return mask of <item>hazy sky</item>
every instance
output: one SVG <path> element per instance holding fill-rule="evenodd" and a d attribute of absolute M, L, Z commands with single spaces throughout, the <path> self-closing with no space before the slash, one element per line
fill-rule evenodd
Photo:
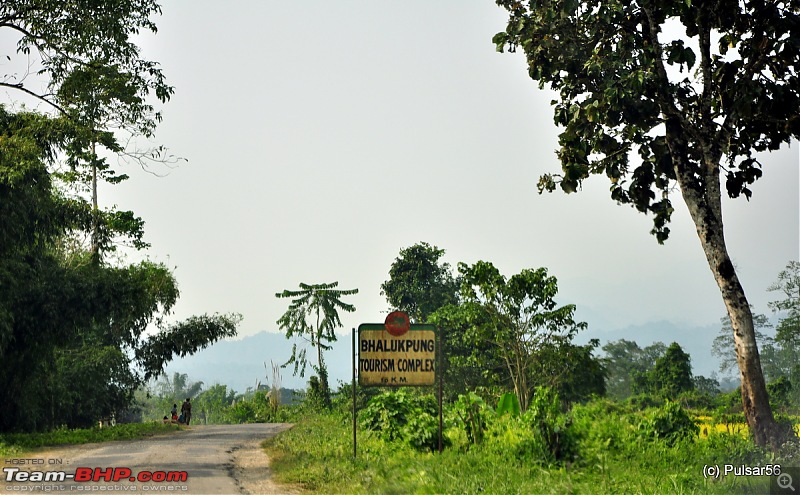
<path fill-rule="evenodd" d="M 400 249 L 423 240 L 446 250 L 448 262 L 490 260 L 508 277 L 524 268 L 545 266 L 559 279 L 560 303 L 572 302 L 600 339 L 603 331 L 662 319 L 693 326 L 718 322 L 725 310 L 693 227 L 676 191 L 671 240 L 661 247 L 649 233 L 652 219 L 608 199 L 608 181 L 600 176 L 586 182 L 582 193 L 537 195 L 538 175 L 560 170 L 555 154 L 558 130 L 552 123 L 551 95 L 528 78 L 523 56 L 496 53 L 490 38 L 504 28 L 506 16 L 491 0 L 466 1 L 209 2 L 165 1 L 157 35 L 140 38 L 144 56 L 159 61 L 177 93 L 166 106 L 156 140 L 189 161 L 159 178 L 129 166 L 130 180 L 121 186 L 102 186 L 100 202 L 132 210 L 145 219 L 150 258 L 175 266 L 182 295 L 175 318 L 208 312 L 240 312 L 244 317 L 240 335 L 277 330 L 276 322 L 288 304 L 273 294 L 300 284 L 339 281 L 342 288 L 358 288 L 361 293 L 350 298 L 358 312 L 342 316 L 346 331 L 364 322 L 383 322 L 387 305 L 379 289 Z M 753 199 L 724 202 L 728 246 L 749 297 L 758 312 L 767 312 L 767 288 L 790 259 L 799 258 L 798 142 L 788 149 L 763 157 L 765 176 L 753 186 Z"/>

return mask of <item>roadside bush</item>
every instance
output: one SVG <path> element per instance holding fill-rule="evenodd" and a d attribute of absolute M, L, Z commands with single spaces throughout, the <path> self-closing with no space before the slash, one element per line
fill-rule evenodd
<path fill-rule="evenodd" d="M 452 415 L 457 426 L 461 427 L 465 433 L 469 444 L 476 445 L 483 443 L 488 423 L 493 413 L 481 397 L 473 392 L 468 392 L 467 394 L 459 395 L 457 400 L 451 407 Z"/>
<path fill-rule="evenodd" d="M 638 416 L 626 412 L 622 406 L 615 402 L 606 399 L 602 399 L 583 404 L 575 405 L 571 412 L 573 420 L 573 427 L 579 446 L 579 451 L 582 457 L 594 460 L 599 454 L 614 453 L 631 453 L 638 448 L 637 444 L 638 438 L 636 426 L 639 420 Z"/>
<path fill-rule="evenodd" d="M 343 413 L 352 414 L 353 408 L 353 390 L 352 383 L 339 381 L 337 389 L 332 398 L 332 402 L 334 409 Z M 356 409 L 361 410 L 365 408 L 371 398 L 379 394 L 379 390 L 374 387 L 356 387 Z"/>
<path fill-rule="evenodd" d="M 528 409 L 522 417 L 534 432 L 534 441 L 531 446 L 533 453 L 538 453 L 551 462 L 573 461 L 577 455 L 577 438 L 572 423 L 572 419 L 570 415 L 561 411 L 560 406 L 561 402 L 557 393 L 546 387 L 538 387 L 529 405 Z"/>
<path fill-rule="evenodd" d="M 285 420 L 286 412 L 286 408 L 275 408 L 270 400 L 268 392 L 259 390 L 250 397 L 245 399 L 241 399 L 223 410 L 222 415 L 223 422 L 234 424 L 249 423 L 281 422 Z"/>
<path fill-rule="evenodd" d="M 433 451 L 438 449 L 438 410 L 436 400 L 430 395 L 412 395 L 404 389 L 386 392 L 371 399 L 368 405 L 360 414 L 362 427 L 375 432 L 385 441 L 403 441 L 417 449 Z"/>
<path fill-rule="evenodd" d="M 664 406 L 665 401 L 663 398 L 649 394 L 640 394 L 631 396 L 626 399 L 624 404 L 626 405 L 628 410 L 634 412 L 643 410 L 648 408 Z"/>
<path fill-rule="evenodd" d="M 699 432 L 699 428 L 695 422 L 683 408 L 676 402 L 669 402 L 662 407 L 649 412 L 639 424 L 639 431 L 647 438 L 664 439 L 669 445 L 673 445 L 677 442 L 684 439 L 692 439 L 696 438 Z"/>

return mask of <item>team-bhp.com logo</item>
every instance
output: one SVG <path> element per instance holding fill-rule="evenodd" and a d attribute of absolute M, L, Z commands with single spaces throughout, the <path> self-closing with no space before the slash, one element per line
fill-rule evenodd
<path fill-rule="evenodd" d="M 81 482 L 119 482 L 123 481 L 136 482 L 186 482 L 188 478 L 188 471 L 140 471 L 135 473 L 128 467 L 101 468 L 77 467 L 74 473 L 68 473 L 64 471 L 26 471 L 13 467 L 6 467 L 2 469 L 5 474 L 4 478 L 6 482 L 64 482 L 68 481 Z"/>

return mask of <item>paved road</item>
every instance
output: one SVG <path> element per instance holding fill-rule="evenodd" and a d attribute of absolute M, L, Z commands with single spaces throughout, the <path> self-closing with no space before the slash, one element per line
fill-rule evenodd
<path fill-rule="evenodd" d="M 255 453 L 256 446 L 265 439 L 289 428 L 288 424 L 246 424 L 234 425 L 192 426 L 183 432 L 134 441 L 123 441 L 79 446 L 24 456 L 36 461 L 5 460 L 1 495 L 9 493 L 86 493 L 114 493 L 137 492 L 213 494 L 263 493 L 260 489 L 247 488 L 237 478 L 243 478 L 241 466 L 236 465 L 237 452 L 247 450 Z M 121 481 L 77 482 L 73 480 L 27 483 L 6 480 L 8 469 L 16 467 L 29 471 L 37 470 L 46 471 L 62 470 L 74 474 L 78 468 L 119 469 L 111 472 L 126 475 Z M 186 479 L 165 480 L 161 482 L 136 479 L 142 472 L 152 472 L 154 480 L 160 478 L 158 473 L 186 472 Z M 263 477 L 268 477 L 267 459 L 263 456 Z M 118 468 L 130 468 L 130 476 Z M 254 476 L 251 471 L 247 477 Z"/>

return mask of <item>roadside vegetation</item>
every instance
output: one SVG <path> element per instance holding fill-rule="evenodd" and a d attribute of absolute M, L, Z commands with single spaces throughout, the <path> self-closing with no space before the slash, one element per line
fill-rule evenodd
<path fill-rule="evenodd" d="M 416 390 L 384 391 L 359 413 L 357 455 L 353 458 L 352 421 L 347 398 L 342 398 L 338 409 L 305 414 L 292 429 L 265 443 L 276 481 L 301 487 L 313 493 L 448 494 L 492 493 L 517 494 L 542 493 L 675 493 L 694 494 L 767 493 L 770 478 L 704 478 L 703 471 L 705 465 L 797 465 L 800 461 L 798 443 L 790 442 L 777 454 L 758 448 L 745 432 L 711 429 L 704 433 L 701 427 L 708 418 L 699 418 L 700 411 L 688 409 L 673 401 L 642 408 L 633 402 L 619 403 L 608 399 L 598 398 L 566 408 L 552 391 L 541 387 L 533 394 L 531 407 L 523 414 L 499 413 L 491 404 L 473 393 L 445 406 L 445 447 L 442 453 L 436 452 L 437 435 L 436 422 L 428 420 L 433 397 Z M 737 414 L 737 424 L 744 423 L 744 414 Z"/>
<path fill-rule="evenodd" d="M 47 432 L 37 433 L 27 433 L 5 434 L 0 435 L 0 457 L 8 457 L 22 455 L 36 448 L 113 441 L 138 439 L 160 434 L 167 434 L 182 430 L 182 426 L 174 424 L 164 424 L 160 422 L 150 422 L 146 423 L 139 423 L 123 424 L 101 428 L 71 429 L 64 427 Z"/>
<path fill-rule="evenodd" d="M 448 345 L 445 361 L 443 451 L 438 453 L 438 409 L 431 388 L 358 388 L 356 401 L 358 445 L 354 456 L 352 438 L 352 385 L 342 383 L 331 401 L 306 400 L 280 413 L 297 417 L 294 428 L 265 443 L 276 480 L 316 493 L 449 494 L 492 493 L 624 493 L 647 494 L 768 493 L 773 465 L 796 466 L 800 463 L 800 394 L 792 384 L 798 380 L 798 263 L 790 262 L 771 289 L 782 297 L 770 306 L 776 311 L 776 332 L 763 334 L 763 360 L 769 399 L 781 436 L 780 448 L 759 446 L 748 427 L 737 382 L 727 372 L 734 368 L 724 358 L 720 367 L 724 389 L 717 374 L 707 377 L 692 374 L 691 357 L 676 343 L 657 342 L 643 348 L 632 340 L 576 345 L 572 338 L 588 326 L 573 320 L 574 306 L 556 304 L 557 282 L 545 269 L 527 270 L 506 279 L 490 262 L 458 263 L 458 275 L 453 277 L 449 265 L 438 262 L 445 251 L 422 243 L 400 252 L 382 289 L 393 309 L 406 310 L 413 320 L 436 322 Z M 763 466 L 763 477 L 713 476 L 707 466 Z M 720 337 L 714 342 L 714 354 L 727 357 L 735 351 L 729 323 L 723 317 Z M 421 304 L 428 300 L 443 301 L 441 306 Z M 315 388 L 310 380 L 307 398 L 312 398 Z"/>

